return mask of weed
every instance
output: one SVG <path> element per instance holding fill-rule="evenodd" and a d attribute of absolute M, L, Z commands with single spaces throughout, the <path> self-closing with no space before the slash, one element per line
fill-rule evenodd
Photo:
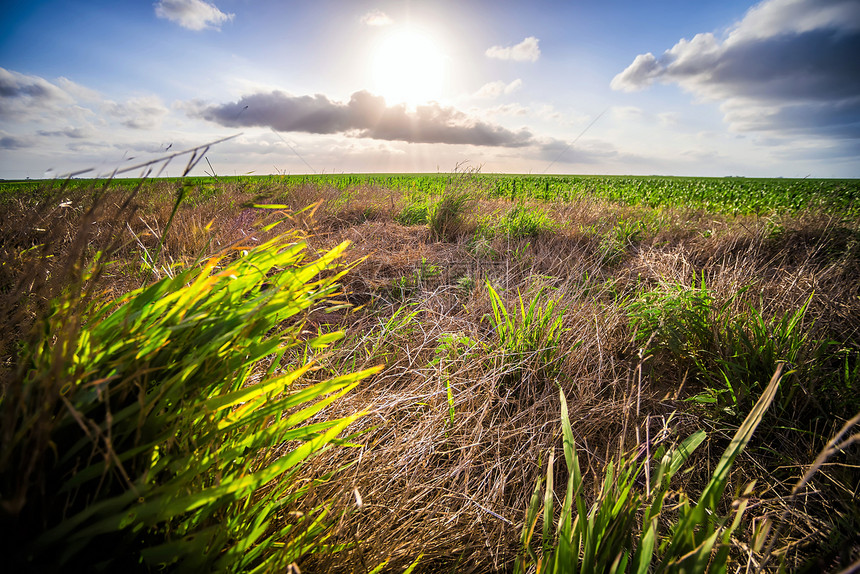
<path fill-rule="evenodd" d="M 701 363 L 706 360 L 704 355 L 712 350 L 714 343 L 713 298 L 702 276 L 698 281 L 694 279 L 691 286 L 674 285 L 646 292 L 627 303 L 626 307 L 630 317 L 635 340 L 641 345 L 646 345 L 650 339 L 655 347 L 668 349 L 672 354 L 684 360 Z"/>
<path fill-rule="evenodd" d="M 518 306 L 510 313 L 503 300 L 488 281 L 486 284 L 493 311 L 488 318 L 494 329 L 500 348 L 504 353 L 505 361 L 515 367 L 515 372 L 521 377 L 529 370 L 548 376 L 558 373 L 559 345 L 564 332 L 563 321 L 564 308 L 558 309 L 559 300 L 549 299 L 542 305 L 538 304 L 542 296 L 548 289 L 544 287 L 538 290 L 526 306 L 522 294 L 518 293 Z"/>
<path fill-rule="evenodd" d="M 405 304 L 399 306 L 389 318 L 384 320 L 380 319 L 377 328 L 363 336 L 364 345 L 364 355 L 373 360 L 383 361 L 396 356 L 398 348 L 395 339 L 399 337 L 408 336 L 414 328 L 421 309 L 413 309 L 414 304 Z"/>
<path fill-rule="evenodd" d="M 16 437 L 14 408 L 29 416 L 48 404 L 31 429 L 48 428 L 58 412 L 66 435 L 28 442 L 42 466 L 30 473 L 30 496 L 18 516 L 8 514 L 27 466 L 22 445 L 2 469 L 2 528 L 7 545 L 32 553 L 32 532 L 56 528 L 60 511 L 43 513 L 40 500 L 56 501 L 69 518 L 79 516 L 87 494 L 113 496 L 146 464 L 159 471 L 154 482 L 179 475 L 209 489 L 246 471 L 249 479 L 327 431 L 314 428 L 366 412 L 345 433 L 362 433 L 360 449 L 341 437 L 259 489 L 200 516 L 204 507 L 134 532 L 114 529 L 70 557 L 67 569 L 108 551 L 137 561 L 141 546 L 172 551 L 128 565 L 128 570 L 192 568 L 192 561 L 168 563 L 177 554 L 161 543 L 182 545 L 222 533 L 232 537 L 221 556 L 264 568 L 268 555 L 292 552 L 303 539 L 302 571 L 373 571 L 377 563 L 398 571 L 504 571 L 515 569 L 511 554 L 539 474 L 536 514 L 548 516 L 545 552 L 539 515 L 520 566 L 542 569 L 573 542 L 557 535 L 569 473 L 560 456 L 553 459 L 552 507 L 547 514 L 547 452 L 560 425 L 552 381 L 564 385 L 582 473 L 579 492 L 586 514 L 571 497 L 570 531 L 584 533 L 576 552 L 597 569 L 622 548 L 616 570 L 690 570 L 701 564 L 663 564 L 678 524 L 713 478 L 706 452 L 678 469 L 658 510 L 661 462 L 681 451 L 649 436 L 649 421 L 668 418 L 665 435 L 682 438 L 707 427 L 712 449 L 726 445 L 766 381 L 767 365 L 797 352 L 766 419 L 732 470 L 733 480 L 758 479 L 755 495 L 731 537 L 730 563 L 716 561 L 733 518 L 726 496 L 714 511 L 702 506 L 714 524 L 694 524 L 690 559 L 713 538 L 712 569 L 767 562 L 761 541 L 769 526 L 774 549 L 765 571 L 793 571 L 808 563 L 838 570 L 857 560 L 857 440 L 827 446 L 834 454 L 797 496 L 789 492 L 826 439 L 824 434 L 856 411 L 860 368 L 856 182 L 566 176 L 331 174 L 313 177 L 226 178 L 193 180 L 210 199 L 185 197 L 163 237 L 178 195 L 175 181 L 97 183 L 110 207 L 118 195 L 137 190 L 135 218 L 115 217 L 112 207 L 87 217 L 93 183 L 71 180 L 52 193 L 0 182 L 0 313 L 5 335 L 0 363 L 4 437 Z M 177 401 L 155 403 L 169 419 L 180 409 L 190 422 L 159 444 L 157 464 L 124 448 L 135 440 L 129 419 L 140 392 L 116 393 L 97 352 L 120 345 L 125 331 L 104 329 L 74 364 L 71 331 L 97 327 L 100 305 L 128 303 L 153 268 L 150 288 L 171 276 L 188 288 L 214 252 L 218 257 L 209 277 L 219 287 L 246 251 L 273 238 L 256 223 L 274 218 L 254 205 L 287 204 L 291 212 L 320 201 L 314 220 L 294 217 L 293 224 L 315 232 L 306 242 L 317 258 L 350 238 L 349 259 L 368 258 L 341 279 L 360 309 L 327 315 L 328 295 L 267 330 L 264 339 L 292 333 L 297 337 L 280 360 L 274 350 L 249 371 L 243 389 L 316 363 L 283 392 L 214 412 L 212 418 L 262 415 L 247 430 L 277 429 L 304 406 L 266 414 L 263 410 L 332 378 L 385 361 L 385 372 L 335 399 L 289 433 L 308 429 L 303 442 L 258 443 L 256 450 L 226 452 L 208 442 L 207 417 L 193 407 L 208 373 L 235 365 L 248 347 L 238 334 L 199 372 L 189 366 L 196 348 L 136 369 L 142 387 L 165 389 Z M 99 369 L 71 394 L 22 396 L 14 387 L 22 347 L 43 341 L 42 364 Z M 469 240 L 441 244 L 429 231 L 429 211 L 446 194 L 468 193 L 476 200 L 459 213 L 460 229 L 444 235 Z M 98 250 L 111 255 L 83 289 L 64 269 L 67 254 L 79 252 L 89 261 Z M 255 302 L 269 313 L 270 278 L 289 268 L 271 267 L 259 290 L 232 302 L 245 311 Z M 638 451 L 619 451 L 607 469 L 607 447 L 631 438 L 629 423 L 646 433 Z M 542 212 L 565 227 L 507 241 L 541 226 L 525 225 L 532 212 Z M 248 325 L 225 310 L 200 338 Z M 61 456 L 69 451 L 94 477 L 59 491 L 75 467 Z M 94 443 L 58 397 L 93 406 L 83 419 Z M 45 317 L 51 301 L 58 318 L 33 339 L 25 336 L 36 317 Z M 165 418 L 132 415 L 144 441 Z M 187 373 L 185 396 L 160 382 L 160 374 Z M 396 304 L 388 305 L 394 286 L 379 273 L 404 268 Z M 715 400 L 705 405 L 670 399 L 682 389 Z M 310 349 L 337 324 L 346 337 L 323 348 Z M 49 568 L 65 544 L 56 541 L 38 557 Z M 782 230 L 769 237 L 766 217 L 714 214 L 774 214 Z M 122 452 L 120 463 L 105 463 L 107 444 Z M 60 226 L 59 241 L 47 247 L 45 229 Z M 64 471 L 64 478 L 40 483 L 45 469 Z M 41 567 L 14 554 L 9 562 L 31 570 Z M 243 379 L 245 371 L 220 375 L 229 386 Z M 498 309 L 481 283 L 492 277 Z M 175 334 L 200 315 L 193 305 Z M 338 274 L 330 268 L 320 270 L 310 284 Z M 606 234 L 612 237 L 602 261 L 597 248 Z M 555 309 L 542 328 L 540 319 L 551 300 Z M 631 347 L 632 334 L 647 356 L 638 358 Z M 169 334 L 156 349 L 165 350 L 176 342 Z M 178 450 L 189 445 L 196 449 L 184 459 Z M 481 221 L 477 233 L 465 233 L 473 221 Z M 93 526 L 85 521 L 68 540 Z M 518 351 L 517 340 L 538 342 Z M 86 241 L 73 239 L 86 227 Z M 144 273 L 134 270 L 146 256 Z M 798 315 L 814 287 L 815 296 Z M 56 303 L 71 300 L 77 310 Z"/>
<path fill-rule="evenodd" d="M 542 543 L 538 555 L 530 545 L 540 513 L 542 480 L 538 478 L 527 512 L 521 536 L 521 552 L 514 571 L 524 572 L 533 567 L 537 573 L 592 572 L 685 572 L 726 571 L 732 534 L 739 526 L 746 509 L 752 484 L 746 489 L 734 508 L 734 519 L 728 524 L 729 516 L 721 516 L 719 506 L 733 463 L 746 446 L 761 421 L 775 394 L 781 377 L 781 368 L 776 372 L 759 400 L 739 429 L 717 465 L 697 502 L 693 503 L 685 493 L 680 492 L 679 515 L 670 528 L 668 538 L 659 544 L 658 530 L 672 477 L 678 472 L 691 453 L 706 437 L 701 431 L 690 436 L 676 448 L 659 447 L 653 458 L 658 470 L 644 488 L 639 478 L 649 460 L 637 462 L 637 457 L 622 456 L 617 463 L 607 465 L 602 487 L 588 511 L 582 491 L 582 478 L 565 396 L 560 389 L 563 448 L 568 477 L 566 493 L 554 534 L 552 529 L 553 515 L 554 448 L 550 450 L 543 501 L 543 524 Z M 642 528 L 636 529 L 634 524 L 637 516 L 643 516 Z"/>
<path fill-rule="evenodd" d="M 472 194 L 468 191 L 459 191 L 445 193 L 442 198 L 430 207 L 427 223 L 433 237 L 438 240 L 450 240 L 460 233 L 463 222 L 462 217 L 465 210 L 472 200 Z"/>
<path fill-rule="evenodd" d="M 482 234 L 488 236 L 497 235 L 512 238 L 522 238 L 535 237 L 542 233 L 548 233 L 559 227 L 543 209 L 535 208 L 530 209 L 521 203 L 517 203 L 495 222 L 489 221 L 484 223 L 484 230 Z"/>
<path fill-rule="evenodd" d="M 456 282 L 456 287 L 462 294 L 467 295 L 471 294 L 475 288 L 475 280 L 471 276 L 465 275 L 458 278 Z"/>
<path fill-rule="evenodd" d="M 428 280 L 439 276 L 442 271 L 439 266 L 422 257 L 420 264 L 411 274 L 402 276 L 394 280 L 390 288 L 391 296 L 396 300 L 403 300 L 407 299 L 417 292 L 424 284 Z"/>
<path fill-rule="evenodd" d="M 811 340 L 808 334 L 813 324 L 804 325 L 803 320 L 813 295 L 799 308 L 793 312 L 767 319 L 754 307 L 739 315 L 733 315 L 732 302 L 746 290 L 742 290 L 717 308 L 702 276 L 698 282 L 694 280 L 691 287 L 672 286 L 647 292 L 627 303 L 636 340 L 641 344 L 651 343 L 654 348 L 664 349 L 683 363 L 693 366 L 706 385 L 705 390 L 691 399 L 697 402 L 711 405 L 718 411 L 734 417 L 742 417 L 752 405 L 752 398 L 762 391 L 769 376 L 782 362 L 802 371 L 809 359 L 822 353 L 825 347 L 821 341 Z M 777 404 L 779 413 L 799 406 L 799 392 L 806 401 L 816 402 L 808 371 L 803 370 L 806 386 L 790 371 Z"/>
<path fill-rule="evenodd" d="M 626 219 L 622 218 L 616 222 L 614 226 L 606 233 L 602 236 L 598 247 L 598 251 L 602 261 L 610 265 L 614 264 L 621 260 L 626 253 L 629 246 L 639 241 L 645 229 L 645 225 L 642 221 Z"/>
<path fill-rule="evenodd" d="M 812 325 L 802 325 L 809 304 L 812 299 L 811 294 L 802 306 L 793 312 L 766 321 L 759 310 L 752 308 L 745 314 L 732 321 L 726 321 L 722 340 L 724 347 L 722 355 L 717 361 L 719 372 L 726 386 L 721 389 L 710 388 L 696 399 L 715 402 L 719 406 L 732 409 L 745 409 L 752 399 L 764 386 L 768 371 L 774 370 L 779 363 L 786 363 L 793 369 L 802 369 L 807 358 L 818 353 L 821 343 L 809 339 L 808 332 Z M 797 392 L 801 392 L 814 398 L 815 390 L 802 388 L 798 377 L 792 377 L 778 400 L 779 410 L 783 413 L 793 402 L 796 407 Z"/>
<path fill-rule="evenodd" d="M 488 237 L 483 234 L 480 229 L 469 241 L 467 247 L 469 252 L 477 257 L 493 260 L 497 260 L 499 257 L 499 252 L 495 249 L 493 247 Z"/>
<path fill-rule="evenodd" d="M 445 368 L 449 362 L 460 360 L 470 360 L 480 356 L 486 351 L 484 345 L 472 338 L 462 333 L 446 333 L 441 336 L 435 352 L 435 357 L 430 364 L 439 367 L 445 381 L 448 405 L 448 411 L 450 424 L 454 425 L 455 407 L 453 388 L 451 378 L 445 375 Z"/>
<path fill-rule="evenodd" d="M 416 225 L 422 225 L 428 223 L 429 219 L 429 209 L 425 198 L 421 197 L 410 197 L 407 203 L 395 217 L 395 219 L 398 223 L 409 226 Z"/>

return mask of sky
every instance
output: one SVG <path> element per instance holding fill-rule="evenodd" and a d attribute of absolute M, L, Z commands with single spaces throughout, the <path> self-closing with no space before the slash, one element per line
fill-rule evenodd
<path fill-rule="evenodd" d="M 610 174 L 771 177 L 860 177 L 860 0 L 589 0 L 548 1 L 468 0 L 126 0 L 5 0 L 0 30 L 0 179 L 52 178 L 89 169 L 87 176 L 104 175 L 227 137 L 233 139 L 211 146 L 192 174 L 255 174 L 440 172 L 475 168 L 485 173 Z M 179 176 L 185 163 L 176 158 L 161 175 Z"/>

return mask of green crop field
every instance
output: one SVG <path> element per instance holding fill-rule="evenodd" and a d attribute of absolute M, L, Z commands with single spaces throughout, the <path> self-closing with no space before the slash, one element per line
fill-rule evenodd
<path fill-rule="evenodd" d="M 833 210 L 852 217 L 857 215 L 860 204 L 860 180 L 800 179 L 707 178 L 640 176 L 566 176 L 494 175 L 474 173 L 449 174 L 381 174 L 377 175 L 355 174 L 309 176 L 247 176 L 218 178 L 219 184 L 214 186 L 212 178 L 188 178 L 200 194 L 213 193 L 215 188 L 228 183 L 244 189 L 280 190 L 307 185 L 345 190 L 357 187 L 372 186 L 414 194 L 437 195 L 457 186 L 467 179 L 471 190 L 484 196 L 520 200 L 534 200 L 570 202 L 582 199 L 600 199 L 630 205 L 642 205 L 652 207 L 686 207 L 714 212 L 738 215 L 781 213 L 794 213 L 804 210 Z M 43 188 L 43 183 L 0 182 L 0 194 L 15 194 L 22 190 Z M 70 186 L 92 185 L 89 180 L 74 180 Z M 127 180 L 117 180 L 113 186 L 128 186 L 134 183 Z"/>
<path fill-rule="evenodd" d="M 856 180 L 842 180 L 715 178 L 604 176 L 536 176 L 482 175 L 468 174 L 470 182 L 490 197 L 568 202 L 586 198 L 602 199 L 632 205 L 679 207 L 686 206 L 695 209 L 735 214 L 763 214 L 775 212 L 795 212 L 806 209 L 832 209 L 848 211 L 854 216 L 860 197 L 860 182 Z M 458 175 L 435 175 L 323 176 L 312 180 L 341 189 L 356 185 L 374 185 L 390 189 L 431 194 L 443 192 L 458 181 Z M 297 181 L 307 180 L 300 176 Z"/>
<path fill-rule="evenodd" d="M 465 172 L 448 174 L 390 174 L 0 182 L 0 316 L 3 320 L 0 477 L 3 535 L 14 571 L 107 571 L 354 572 L 452 571 L 561 572 L 839 571 L 860 557 L 860 452 L 860 180 L 498 175 Z"/>

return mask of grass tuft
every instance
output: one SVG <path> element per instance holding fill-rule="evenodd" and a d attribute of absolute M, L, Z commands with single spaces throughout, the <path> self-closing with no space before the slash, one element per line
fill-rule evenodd
<path fill-rule="evenodd" d="M 233 250 L 107 302 L 81 297 L 104 264 L 97 253 L 76 284 L 69 285 L 36 321 L 33 340 L 21 350 L 16 376 L 7 384 L 2 399 L 4 441 L 0 455 L 4 514 L 15 519 L 15 529 L 3 533 L 21 552 L 12 559 L 18 569 L 80 569 L 96 564 L 112 569 L 140 564 L 147 567 L 244 572 L 254 568 L 282 569 L 322 543 L 330 523 L 328 503 L 319 503 L 288 520 L 286 513 L 307 495 L 310 486 L 295 482 L 295 470 L 316 453 L 340 442 L 343 431 L 364 413 L 310 422 L 318 413 L 341 398 L 378 367 L 319 381 L 309 380 L 312 362 L 282 371 L 278 359 L 295 346 L 326 348 L 343 335 L 336 332 L 306 340 L 302 333 L 302 316 L 330 300 L 338 291 L 337 282 L 348 269 L 334 266 L 348 245 L 344 243 L 312 260 L 306 258 L 306 243 L 288 231 L 236 255 Z"/>

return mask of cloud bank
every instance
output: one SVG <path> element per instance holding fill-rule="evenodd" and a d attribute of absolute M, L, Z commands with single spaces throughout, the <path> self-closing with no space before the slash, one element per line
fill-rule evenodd
<path fill-rule="evenodd" d="M 493 46 L 486 50 L 485 55 L 490 58 L 503 60 L 526 61 L 534 62 L 538 60 L 540 56 L 539 42 L 538 38 L 532 36 L 526 38 L 521 42 L 511 47 Z"/>
<path fill-rule="evenodd" d="M 26 75 L 0 67 L 0 118 L 21 119 L 45 109 L 73 103 L 74 99 L 64 90 L 58 86 L 38 76 Z"/>
<path fill-rule="evenodd" d="M 514 131 L 475 119 L 458 110 L 435 103 L 419 106 L 413 111 L 402 105 L 388 106 L 383 98 L 364 91 L 355 92 L 347 103 L 333 101 L 323 95 L 295 96 L 279 91 L 246 95 L 236 102 L 210 106 L 199 102 L 188 105 L 189 116 L 205 119 L 227 127 L 267 127 L 284 132 L 301 132 L 315 134 L 342 134 L 353 137 L 413 143 L 459 144 L 514 148 L 527 146 L 534 143 L 533 135 L 527 130 Z"/>
<path fill-rule="evenodd" d="M 118 102 L 105 99 L 101 94 L 62 77 L 53 81 L 37 76 L 27 75 L 0 67 L 0 119 L 7 125 L 29 126 L 30 132 L 46 137 L 61 136 L 76 139 L 92 137 L 97 133 L 91 122 L 96 120 L 102 126 L 106 125 L 108 119 L 128 128 L 139 130 L 151 130 L 159 128 L 169 111 L 159 98 L 153 95 L 141 96 Z M 43 124 L 51 129 L 34 129 Z M 4 147 L 9 148 L 11 144 L 6 140 Z"/>
<path fill-rule="evenodd" d="M 645 88 L 656 82 L 674 83 L 704 99 L 721 101 L 726 121 L 736 131 L 763 131 L 781 135 L 860 139 L 860 51 L 860 3 L 856 0 L 767 0 L 754 7 L 721 39 L 710 33 L 697 34 L 692 40 L 683 39 L 658 58 L 651 53 L 638 55 L 630 65 L 611 81 L 614 90 L 633 91 Z"/>
<path fill-rule="evenodd" d="M 195 31 L 200 31 L 206 29 L 220 30 L 220 25 L 234 18 L 234 14 L 225 14 L 214 5 L 203 0 L 160 0 L 154 4 L 155 13 L 158 18 L 166 19 L 179 25 L 184 28 Z"/>

